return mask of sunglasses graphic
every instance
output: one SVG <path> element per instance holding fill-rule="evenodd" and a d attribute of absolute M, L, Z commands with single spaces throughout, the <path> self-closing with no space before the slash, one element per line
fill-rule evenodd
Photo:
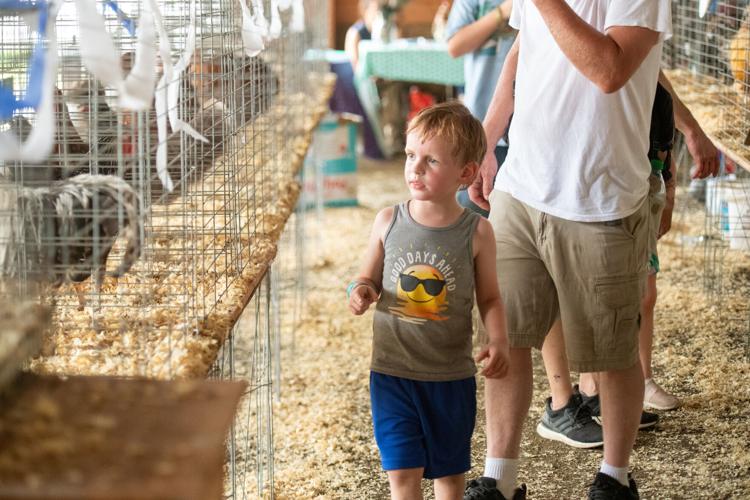
<path fill-rule="evenodd" d="M 434 279 L 420 279 L 410 275 L 400 274 L 400 287 L 406 292 L 411 292 L 416 289 L 419 284 L 421 283 L 426 293 L 434 297 L 440 294 L 444 288 L 446 283 L 444 280 Z"/>

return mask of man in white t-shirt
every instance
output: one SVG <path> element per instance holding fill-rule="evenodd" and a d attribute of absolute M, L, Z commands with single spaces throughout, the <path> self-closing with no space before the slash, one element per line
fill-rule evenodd
<path fill-rule="evenodd" d="M 524 499 L 526 488 L 516 488 L 522 426 L 532 397 L 531 347 L 540 348 L 556 317 L 561 317 L 570 367 L 577 372 L 599 372 L 605 457 L 589 491 L 589 498 L 638 499 L 637 489 L 627 469 L 640 418 L 644 386 L 638 355 L 638 319 L 640 298 L 646 276 L 648 228 L 647 198 L 651 168 L 647 155 L 651 112 L 656 87 L 663 40 L 671 35 L 670 0 L 514 0 L 510 24 L 520 32 L 504 66 L 484 123 L 489 144 L 497 143 L 514 115 L 509 134 L 510 149 L 493 188 L 489 183 L 498 167 L 492 155 L 487 155 L 469 195 L 476 204 L 491 208 L 490 217 L 497 243 L 497 272 L 506 308 L 511 352 L 509 376 L 486 381 L 487 453 L 484 476 L 469 483 L 465 499 Z"/>

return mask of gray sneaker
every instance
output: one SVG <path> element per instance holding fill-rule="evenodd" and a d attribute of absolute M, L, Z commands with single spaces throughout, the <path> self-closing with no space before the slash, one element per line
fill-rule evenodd
<path fill-rule="evenodd" d="M 574 388 L 574 392 L 580 395 L 583 405 L 588 407 L 593 420 L 598 424 L 601 425 L 601 408 L 599 395 L 587 396 L 579 391 L 578 384 Z M 659 422 L 659 414 L 654 413 L 643 410 L 641 414 L 639 425 L 639 429 L 645 429 L 653 427 Z"/>
<path fill-rule="evenodd" d="M 547 439 L 559 441 L 576 448 L 595 448 L 603 445 L 603 434 L 602 427 L 593 420 L 589 406 L 583 405 L 580 393 L 574 393 L 565 407 L 553 411 L 551 407 L 551 398 L 547 398 L 544 412 L 536 429 L 540 436 Z"/>

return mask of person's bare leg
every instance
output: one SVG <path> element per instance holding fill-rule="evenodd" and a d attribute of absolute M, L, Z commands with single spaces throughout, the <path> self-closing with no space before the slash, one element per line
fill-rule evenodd
<path fill-rule="evenodd" d="M 561 320 L 558 318 L 553 325 L 546 337 L 541 351 L 552 398 L 552 409 L 557 410 L 564 407 L 569 401 L 573 394 L 573 390 L 563 336 Z"/>
<path fill-rule="evenodd" d="M 520 453 L 520 446 L 523 423 L 530 407 L 533 390 L 533 378 L 531 352 L 531 348 L 511 348 L 508 371 L 506 376 L 498 379 L 488 378 L 485 383 L 486 424 L 487 428 L 487 456 L 498 458 L 518 458 Z"/>
<path fill-rule="evenodd" d="M 581 373 L 579 379 L 579 391 L 588 396 L 593 396 L 599 394 L 599 376 L 598 372 L 592 372 L 590 373 Z"/>
<path fill-rule="evenodd" d="M 425 468 L 419 468 L 403 469 L 387 471 L 389 482 L 392 500 L 422 500 L 421 479 Z"/>
<path fill-rule="evenodd" d="M 601 407 L 604 436 L 604 461 L 608 464 L 615 467 L 628 467 L 629 458 L 635 442 L 641 415 L 644 390 L 644 380 L 639 361 L 629 369 L 608 371 L 599 373 Z"/>
<path fill-rule="evenodd" d="M 434 484 L 435 496 L 436 500 L 460 500 L 463 498 L 465 483 L 464 473 L 435 479 Z"/>
<path fill-rule="evenodd" d="M 652 378 L 652 354 L 654 323 L 654 312 L 657 299 L 656 274 L 649 274 L 647 281 L 646 292 L 643 297 L 641 303 L 641 315 L 639 337 L 639 353 L 644 379 Z"/>

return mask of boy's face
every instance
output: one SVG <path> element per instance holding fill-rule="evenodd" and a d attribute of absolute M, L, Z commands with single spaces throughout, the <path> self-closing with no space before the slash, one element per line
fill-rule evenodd
<path fill-rule="evenodd" d="M 412 130 L 407 134 L 405 151 L 406 155 L 404 174 L 412 199 L 417 200 L 440 201 L 444 199 L 454 198 L 459 185 L 470 183 L 477 168 L 473 164 L 461 165 L 452 152 L 451 147 L 444 139 L 436 135 L 424 141 L 420 130 Z"/>

